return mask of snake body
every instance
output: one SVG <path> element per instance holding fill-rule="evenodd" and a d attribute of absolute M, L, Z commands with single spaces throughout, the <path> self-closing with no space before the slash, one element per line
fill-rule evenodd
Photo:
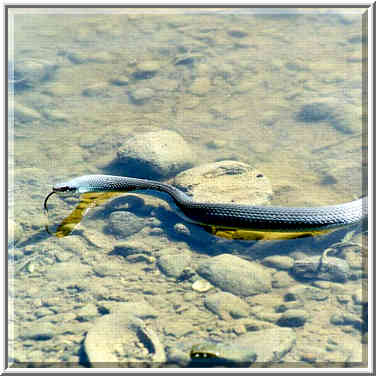
<path fill-rule="evenodd" d="M 249 229 L 260 231 L 294 232 L 317 231 L 339 228 L 359 222 L 367 216 L 367 196 L 350 202 L 336 205 L 316 207 L 290 207 L 268 206 L 257 206 L 222 203 L 214 203 L 198 202 L 177 188 L 169 184 L 151 180 L 109 175 L 85 175 L 54 185 L 52 193 L 69 191 L 81 194 L 91 192 L 127 192 L 139 190 L 146 191 L 157 191 L 167 193 L 186 218 L 193 222 L 201 225 L 216 226 L 226 228 Z M 45 207 L 48 198 L 50 194 L 45 201 Z"/>

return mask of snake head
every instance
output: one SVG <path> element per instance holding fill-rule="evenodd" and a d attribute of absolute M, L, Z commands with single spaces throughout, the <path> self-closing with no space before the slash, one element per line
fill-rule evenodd
<path fill-rule="evenodd" d="M 66 183 L 59 183 L 55 185 L 54 185 L 51 192 L 48 194 L 44 201 L 44 208 L 46 212 L 48 211 L 47 206 L 47 202 L 51 195 L 56 194 L 54 193 L 69 192 L 76 192 L 78 189 L 79 188 L 73 185 L 69 185 Z"/>
<path fill-rule="evenodd" d="M 70 185 L 68 185 L 65 183 L 60 183 L 53 186 L 53 191 L 54 193 L 61 192 L 73 192 L 77 190 L 78 188 L 74 186 Z"/>

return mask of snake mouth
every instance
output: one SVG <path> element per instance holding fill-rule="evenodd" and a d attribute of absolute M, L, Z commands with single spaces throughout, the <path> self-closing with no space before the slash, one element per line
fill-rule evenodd
<path fill-rule="evenodd" d="M 44 201 L 44 209 L 47 213 L 48 212 L 47 203 L 48 200 L 53 194 L 61 192 L 73 191 L 74 189 L 70 188 L 72 187 L 64 186 L 56 186 L 58 187 L 53 187 L 52 192 L 49 193 L 46 197 Z"/>
<path fill-rule="evenodd" d="M 53 191 L 49 193 L 46 197 L 44 201 L 44 206 L 43 204 L 45 212 L 48 212 L 47 202 L 50 197 L 58 191 L 53 190 Z"/>

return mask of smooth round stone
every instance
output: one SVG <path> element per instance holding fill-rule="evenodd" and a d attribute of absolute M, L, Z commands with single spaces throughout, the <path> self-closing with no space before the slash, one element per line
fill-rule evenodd
<path fill-rule="evenodd" d="M 183 272 L 186 267 L 188 267 L 191 261 L 191 256 L 187 254 L 181 253 L 183 254 L 165 255 L 159 257 L 158 261 L 158 265 L 162 272 L 171 277 L 179 277 Z"/>
<path fill-rule="evenodd" d="M 122 86 L 128 85 L 129 83 L 129 77 L 126 75 L 121 75 L 117 77 L 112 79 L 111 80 L 110 82 L 115 85 Z"/>
<path fill-rule="evenodd" d="M 117 162 L 124 166 L 124 169 L 135 174 L 132 176 L 149 176 L 149 178 L 158 178 L 171 176 L 193 165 L 193 153 L 190 147 L 184 139 L 178 133 L 168 130 L 158 130 L 150 132 L 139 133 L 126 140 L 118 150 L 117 158 Z"/>
<path fill-rule="evenodd" d="M 271 276 L 268 270 L 263 266 L 253 262 L 248 261 L 236 256 L 228 254 L 221 254 L 201 263 L 197 271 L 200 275 L 210 281 L 213 285 L 217 286 L 223 290 L 239 296 L 249 296 L 269 292 L 271 289 Z"/>
<path fill-rule="evenodd" d="M 136 68 L 135 72 L 131 75 L 136 79 L 140 80 L 144 79 L 148 79 L 154 77 L 159 69 L 160 69 L 160 65 L 158 62 L 154 61 L 144 61 L 146 62 L 139 63 Z"/>
<path fill-rule="evenodd" d="M 197 280 L 192 284 L 192 288 L 194 291 L 201 292 L 205 292 L 209 291 L 213 287 L 210 283 L 205 280 Z"/>
<path fill-rule="evenodd" d="M 108 227 L 109 231 L 113 233 L 119 237 L 127 237 L 136 233 L 142 230 L 145 225 L 145 221 L 141 218 L 138 217 L 132 213 L 124 211 L 117 211 L 110 214 Z"/>
<path fill-rule="evenodd" d="M 239 297 L 227 292 L 219 292 L 206 297 L 204 304 L 211 311 L 216 314 L 221 318 L 225 320 L 231 320 L 231 318 L 241 318 L 248 317 L 249 313 L 249 306 Z"/>

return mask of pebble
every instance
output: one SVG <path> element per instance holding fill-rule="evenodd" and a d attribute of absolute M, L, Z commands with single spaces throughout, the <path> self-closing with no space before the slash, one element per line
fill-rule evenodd
<path fill-rule="evenodd" d="M 154 95 L 154 90 L 150 88 L 136 88 L 130 92 L 130 98 L 133 103 L 138 105 L 142 105 L 144 104 L 151 99 Z"/>
<path fill-rule="evenodd" d="M 128 255 L 143 254 L 149 256 L 153 254 L 153 249 L 150 248 L 150 246 L 145 246 L 141 241 L 131 239 L 133 240 L 125 241 L 120 241 L 116 243 L 113 249 L 113 253 L 121 255 L 125 257 L 130 256 Z"/>
<path fill-rule="evenodd" d="M 196 280 L 192 285 L 192 289 L 195 291 L 200 292 L 206 292 L 213 288 L 213 287 L 210 283 L 205 280 L 204 280 L 198 279 L 200 280 Z"/>
<path fill-rule="evenodd" d="M 144 133 L 139 133 L 131 137 L 122 144 L 119 148 L 117 156 L 117 162 L 125 167 L 125 169 L 133 171 L 136 176 L 140 176 L 154 178 L 169 177 L 187 168 L 192 167 L 194 158 L 192 150 L 185 140 L 178 133 L 168 130 L 158 130 Z"/>
<path fill-rule="evenodd" d="M 86 88 L 82 91 L 82 95 L 87 96 L 85 97 L 100 98 L 110 97 L 110 87 L 107 83 L 103 82 L 104 83 L 99 82 Z"/>
<path fill-rule="evenodd" d="M 272 195 L 272 188 L 269 179 L 260 171 L 251 167 L 250 165 L 236 161 L 227 160 L 213 163 L 203 164 L 184 171 L 180 173 L 172 180 L 172 184 L 182 189 L 196 200 L 204 202 L 213 202 L 232 203 L 254 205 L 263 205 L 269 203 Z"/>
<path fill-rule="evenodd" d="M 160 69 L 160 65 L 158 62 L 154 61 L 145 61 L 143 62 L 138 64 L 135 71 L 132 75 L 134 79 L 140 80 L 149 79 L 155 76 L 159 70 Z"/>
<path fill-rule="evenodd" d="M 152 264 L 155 262 L 155 258 L 151 256 L 147 256 L 142 254 L 133 254 L 135 255 L 130 255 L 126 258 L 128 262 L 133 263 L 138 263 L 143 262 L 151 265 Z"/>
<path fill-rule="evenodd" d="M 189 228 L 185 224 L 181 223 L 176 223 L 174 226 L 174 230 L 179 234 L 186 237 L 190 237 L 191 236 L 191 232 Z"/>
<path fill-rule="evenodd" d="M 116 211 L 111 213 L 109 219 L 108 227 L 108 231 L 121 238 L 125 238 L 136 233 L 137 233 L 143 229 L 145 225 L 145 220 L 137 216 L 130 212 L 122 211 Z"/>
<path fill-rule="evenodd" d="M 157 263 L 162 272 L 168 276 L 177 278 L 183 273 L 184 269 L 188 267 L 191 262 L 191 256 L 185 252 L 180 254 L 172 254 L 164 255 L 160 256 Z"/>
<path fill-rule="evenodd" d="M 249 296 L 271 291 L 271 277 L 267 269 L 257 263 L 251 262 L 230 254 L 221 254 L 223 255 L 216 256 L 200 264 L 197 271 L 201 276 L 208 280 L 214 285 L 224 290 L 239 296 Z"/>
<path fill-rule="evenodd" d="M 218 315 L 221 319 L 229 321 L 233 318 L 235 319 L 240 318 L 244 318 L 249 316 L 249 306 L 239 297 L 227 292 L 220 292 L 207 296 L 204 303 L 207 308 L 214 313 Z"/>
<path fill-rule="evenodd" d="M 304 325 L 308 318 L 308 314 L 305 310 L 297 309 L 290 309 L 285 312 L 282 315 L 277 322 L 278 325 L 284 327 L 300 327 Z"/>
<path fill-rule="evenodd" d="M 110 80 L 111 83 L 115 85 L 121 86 L 125 86 L 129 84 L 130 79 L 129 79 L 128 75 L 122 74 L 124 75 L 120 75 Z"/>
<path fill-rule="evenodd" d="M 278 269 L 284 270 L 288 270 L 292 268 L 294 264 L 294 259 L 288 256 L 284 256 L 274 255 L 273 256 L 269 256 L 264 258 L 261 262 L 266 266 L 272 267 Z"/>

